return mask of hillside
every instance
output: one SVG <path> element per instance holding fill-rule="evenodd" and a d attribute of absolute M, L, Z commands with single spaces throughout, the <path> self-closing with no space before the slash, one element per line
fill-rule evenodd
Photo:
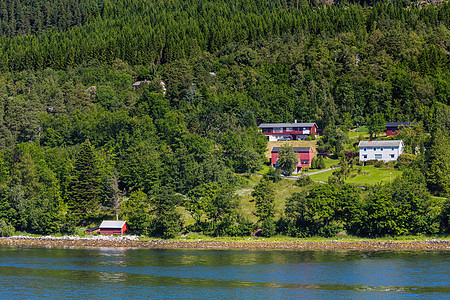
<path fill-rule="evenodd" d="M 450 194 L 448 141 L 450 129 L 450 5 L 448 1 L 437 5 L 421 6 L 409 1 L 377 1 L 371 6 L 357 2 L 336 3 L 329 5 L 307 1 L 230 1 L 92 0 L 5 0 L 0 3 L 0 226 L 5 235 L 15 230 L 37 233 L 72 233 L 78 228 L 116 217 L 128 219 L 135 232 L 170 238 L 183 230 L 204 231 L 211 235 L 244 235 L 262 224 L 264 217 L 256 222 L 250 207 L 243 215 L 238 209 L 242 201 L 248 201 L 256 183 L 245 184 L 237 173 L 257 172 L 267 167 L 268 150 L 278 143 L 269 143 L 256 127 L 261 123 L 302 121 L 317 123 L 320 141 L 288 142 L 295 146 L 325 147 L 336 157 L 355 150 L 354 132 L 348 134 L 348 128 L 366 126 L 376 136 L 386 121 L 415 121 L 421 124 L 420 132 L 405 136 L 410 152 L 418 150 L 402 167 L 407 175 L 399 177 L 421 194 L 407 199 L 429 199 L 426 193 L 446 197 Z M 355 200 L 358 192 L 340 182 L 319 193 L 344 194 Z M 284 200 L 291 194 L 276 190 L 277 218 L 285 212 Z M 439 224 L 433 227 L 445 232 L 444 206 L 439 210 Z M 336 223 L 348 224 L 343 212 L 338 212 Z M 315 223 L 308 235 L 325 230 Z M 287 183 L 276 183 L 294 191 L 301 189 Z M 196 221 L 193 227 L 186 228 L 187 219 Z M 393 233 L 400 234 L 412 229 L 403 227 Z M 399 196 L 387 188 L 388 197 Z M 416 232 L 427 231 L 417 226 Z"/>

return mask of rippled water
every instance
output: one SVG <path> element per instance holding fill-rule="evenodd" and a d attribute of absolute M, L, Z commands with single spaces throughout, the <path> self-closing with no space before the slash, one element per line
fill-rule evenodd
<path fill-rule="evenodd" d="M 0 247 L 0 298 L 89 298 L 93 299 L 142 298 L 218 298 L 246 299 L 251 298 L 293 299 L 340 298 L 377 299 L 388 298 L 450 298 L 450 252 L 388 251 L 371 252 L 349 251 L 227 251 L 193 250 L 103 249 L 77 249 Z"/>

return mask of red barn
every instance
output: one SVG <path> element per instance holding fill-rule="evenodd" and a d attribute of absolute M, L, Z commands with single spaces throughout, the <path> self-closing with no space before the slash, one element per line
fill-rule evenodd
<path fill-rule="evenodd" d="M 265 135 L 269 137 L 269 141 L 276 141 L 299 140 L 305 140 L 308 136 L 312 134 L 317 135 L 317 125 L 314 123 L 299 123 L 295 122 L 293 123 L 275 123 L 261 124 L 257 127 L 263 131 L 261 132 Z"/>
<path fill-rule="evenodd" d="M 390 136 L 397 135 L 399 131 L 403 127 L 410 127 L 418 125 L 418 123 L 404 122 L 389 122 L 385 125 L 386 131 L 386 136 Z"/>
<path fill-rule="evenodd" d="M 310 147 L 293 147 L 294 152 L 297 154 L 299 160 L 298 163 L 295 174 L 301 172 L 304 167 L 308 167 L 311 166 L 311 162 L 313 158 L 313 149 Z M 273 167 L 276 167 L 276 163 L 278 159 L 278 153 L 280 152 L 281 148 L 282 147 L 273 147 L 271 153 L 271 163 Z"/>
<path fill-rule="evenodd" d="M 108 221 L 103 221 L 101 225 L 100 226 L 100 233 L 103 234 L 122 235 L 125 233 L 129 232 L 129 228 L 127 223 L 125 222 L 127 221 L 114 221 L 106 220 Z"/>

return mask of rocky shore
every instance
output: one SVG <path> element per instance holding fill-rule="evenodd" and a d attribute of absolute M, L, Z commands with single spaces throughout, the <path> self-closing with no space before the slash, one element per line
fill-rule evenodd
<path fill-rule="evenodd" d="M 6 237 L 0 238 L 0 245 L 21 246 L 48 247 L 61 247 L 65 248 L 78 247 L 90 247 L 99 248 L 103 247 L 122 248 L 174 249 L 225 249 L 234 250 L 238 249 L 247 250 L 360 250 L 365 251 L 388 250 L 421 250 L 425 251 L 438 250 L 450 250 L 450 240 L 434 240 L 436 239 L 417 241 L 369 241 L 365 240 L 357 241 L 341 241 L 333 240 L 321 242 L 290 241 L 288 242 L 269 242 L 261 240 L 253 240 L 236 242 L 192 240 L 184 240 L 171 241 L 156 239 L 148 241 L 141 241 L 135 236 L 96 236 L 87 238 L 83 238 L 76 236 L 52 237 L 51 236 L 43 237 L 14 236 L 16 237 Z"/>

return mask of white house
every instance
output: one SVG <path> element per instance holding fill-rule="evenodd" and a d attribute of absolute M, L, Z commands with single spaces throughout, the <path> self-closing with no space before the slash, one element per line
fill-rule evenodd
<path fill-rule="evenodd" d="M 400 154 L 404 152 L 404 145 L 402 140 L 383 140 L 381 141 L 360 141 L 359 146 L 359 160 L 364 162 L 370 160 L 396 161 Z"/>

